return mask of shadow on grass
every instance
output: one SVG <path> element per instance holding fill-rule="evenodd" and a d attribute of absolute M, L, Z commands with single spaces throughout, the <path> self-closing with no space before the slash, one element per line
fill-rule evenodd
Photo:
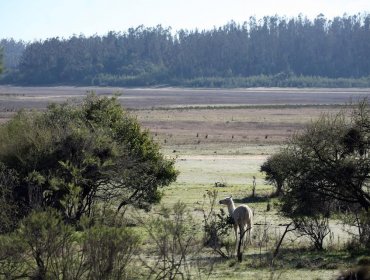
<path fill-rule="evenodd" d="M 334 273 L 339 275 L 339 271 L 346 270 L 350 268 L 357 268 L 361 264 L 358 259 L 364 259 L 363 262 L 366 261 L 365 265 L 369 265 L 369 250 L 350 251 L 346 250 L 338 250 L 316 251 L 305 248 L 291 248 L 281 249 L 277 257 L 272 261 L 272 252 L 256 252 L 256 247 L 246 249 L 243 255 L 243 261 L 239 262 L 233 257 L 226 259 L 219 256 L 210 256 L 198 258 L 198 263 L 206 267 L 217 274 L 222 275 L 235 275 L 246 271 L 260 273 L 265 276 L 269 276 L 269 278 L 256 278 L 259 279 L 297 279 L 295 278 L 288 278 L 272 277 L 275 272 L 277 276 L 286 271 L 302 271 L 303 275 L 309 276 L 306 271 L 323 273 L 323 271 L 331 271 L 329 272 L 324 272 L 328 275 Z M 296 272 L 295 275 L 300 274 L 301 272 Z M 356 279 L 354 278 L 342 278 L 345 279 Z M 243 278 L 246 279 L 256 279 L 254 278 Z M 288 275 L 285 273 L 285 277 Z"/>
<path fill-rule="evenodd" d="M 241 199 L 233 198 L 234 202 L 237 203 L 256 203 L 267 202 L 271 199 L 270 196 L 255 196 L 253 197 L 249 196 L 251 197 L 246 197 Z"/>
<path fill-rule="evenodd" d="M 256 253 L 250 254 L 246 253 L 244 256 L 244 263 L 248 266 L 255 268 L 260 268 L 273 267 L 279 269 L 331 269 L 337 269 L 343 267 L 349 267 L 357 264 L 359 258 L 368 255 L 370 251 L 363 251 L 351 252 L 344 250 L 336 250 L 318 251 L 307 249 L 281 249 L 277 257 L 273 260 L 270 252 L 260 254 Z"/>

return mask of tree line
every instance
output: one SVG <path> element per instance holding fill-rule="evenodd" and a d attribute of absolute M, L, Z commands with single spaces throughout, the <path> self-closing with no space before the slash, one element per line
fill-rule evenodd
<path fill-rule="evenodd" d="M 123 32 L 110 32 L 103 36 L 73 36 L 67 39 L 57 37 L 25 44 L 13 42 L 12 47 L 8 40 L 2 40 L 1 44 L 4 48 L 4 59 L 8 70 L 2 78 L 2 83 L 19 83 L 35 85 L 50 84 L 116 85 L 129 86 L 165 84 L 195 86 L 224 86 L 243 85 L 247 86 L 270 85 L 299 85 L 299 78 L 310 86 L 313 82 L 307 77 L 323 77 L 328 80 L 339 79 L 350 85 L 351 79 L 364 79 L 363 84 L 368 86 L 370 71 L 370 14 L 346 15 L 329 20 L 321 14 L 312 20 L 300 15 L 294 18 L 288 18 L 277 16 L 267 16 L 261 19 L 252 18 L 240 25 L 232 21 L 225 25 L 211 30 L 181 30 L 174 34 L 171 29 L 160 26 L 131 28 Z"/>
<path fill-rule="evenodd" d="M 2 50 L 1 54 L 3 56 L 1 60 L 7 70 L 13 70 L 17 69 L 20 59 L 24 51 L 27 46 L 27 43 L 23 41 L 17 41 L 11 38 L 12 39 L 4 39 L 0 40 L 0 49 Z"/>

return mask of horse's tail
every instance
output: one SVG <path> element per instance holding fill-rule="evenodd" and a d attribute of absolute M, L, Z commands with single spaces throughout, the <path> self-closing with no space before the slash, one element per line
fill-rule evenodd
<path fill-rule="evenodd" d="M 247 228 L 248 234 L 248 241 L 251 245 L 252 241 L 252 232 L 253 226 L 254 214 L 252 209 L 248 207 L 249 224 L 247 225 L 248 229 Z"/>
<path fill-rule="evenodd" d="M 248 209 L 249 222 L 248 226 L 251 230 L 253 226 L 253 224 L 254 214 L 252 209 L 250 207 L 246 208 Z"/>

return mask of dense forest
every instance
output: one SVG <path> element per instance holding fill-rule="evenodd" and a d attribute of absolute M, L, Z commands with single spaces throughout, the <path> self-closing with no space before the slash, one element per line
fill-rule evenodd
<path fill-rule="evenodd" d="M 137 86 L 160 85 L 206 86 L 370 86 L 370 14 L 359 14 L 328 19 L 323 15 L 319 15 L 313 21 L 301 15 L 294 18 L 288 18 L 277 16 L 269 16 L 262 19 L 251 18 L 242 24 L 231 22 L 221 27 L 210 30 L 181 30 L 174 33 L 171 29 L 160 26 L 131 28 L 123 32 L 110 32 L 103 36 L 73 36 L 67 39 L 58 37 L 30 43 L 5 39 L 0 43 L 3 47 L 5 71 L 0 82 L 6 83 L 33 85 L 51 85 L 55 84 Z"/>

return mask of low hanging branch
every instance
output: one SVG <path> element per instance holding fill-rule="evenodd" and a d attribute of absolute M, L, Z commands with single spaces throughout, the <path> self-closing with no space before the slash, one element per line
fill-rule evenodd
<path fill-rule="evenodd" d="M 291 223 L 284 225 L 286 226 L 283 234 L 281 237 L 273 254 L 272 263 L 273 261 L 277 255 L 279 251 L 281 245 L 287 233 L 292 231 L 296 230 L 296 227 L 290 228 L 290 227 L 293 223 L 294 222 L 289 222 Z"/>
<path fill-rule="evenodd" d="M 241 251 L 242 247 L 242 243 L 245 235 L 247 232 L 251 230 L 251 228 L 247 228 L 246 230 L 242 231 L 240 231 L 239 238 L 239 242 L 237 252 L 237 256 L 238 262 L 242 262 L 243 256 L 243 252 Z"/>

